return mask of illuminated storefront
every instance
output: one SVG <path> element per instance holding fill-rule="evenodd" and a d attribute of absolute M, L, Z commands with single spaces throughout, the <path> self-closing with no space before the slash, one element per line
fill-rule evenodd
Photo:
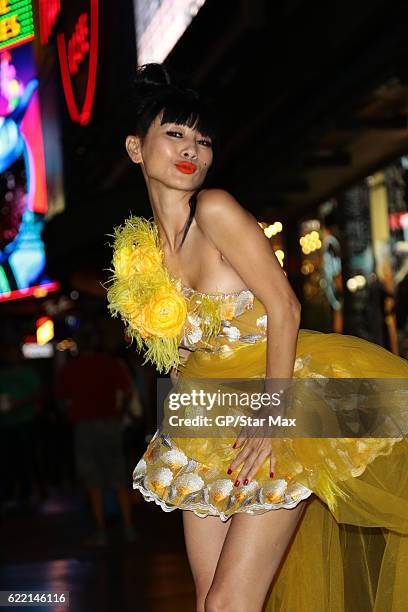
<path fill-rule="evenodd" d="M 299 227 L 299 247 L 301 251 L 301 274 L 302 278 L 305 324 L 316 329 L 356 335 L 374 341 L 398 354 L 408 357 L 408 157 L 403 157 L 380 171 L 364 179 L 340 195 L 319 206 L 313 218 L 303 220 Z"/>

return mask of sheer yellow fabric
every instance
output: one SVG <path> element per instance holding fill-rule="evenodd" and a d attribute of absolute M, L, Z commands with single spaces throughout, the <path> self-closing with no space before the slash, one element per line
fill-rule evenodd
<path fill-rule="evenodd" d="M 390 456 L 377 458 L 362 476 L 347 481 L 344 485 L 351 497 L 346 504 L 340 501 L 334 516 L 319 497 L 314 497 L 309 504 L 291 547 L 273 584 L 266 611 L 271 612 L 290 612 L 294 611 L 335 612 L 401 612 L 407 610 L 408 600 L 406 581 L 406 573 L 408 566 L 408 541 L 407 502 L 408 498 L 407 459 L 408 449 L 405 441 L 397 444 Z"/>
<path fill-rule="evenodd" d="M 408 567 L 408 439 L 363 439 L 370 449 L 362 453 L 358 449 L 359 439 L 299 439 L 291 439 L 289 446 L 279 439 L 272 442 L 277 457 L 276 478 L 289 471 L 294 462 L 323 467 L 321 450 L 326 460 L 331 458 L 341 471 L 330 470 L 324 465 L 327 489 L 303 473 L 295 478 L 316 493 L 310 500 L 293 542 L 273 583 L 266 611 L 271 612 L 401 612 L 408 609 L 407 571 Z M 300 330 L 298 341 L 294 376 L 303 377 L 322 375 L 329 377 L 408 378 L 408 363 L 376 345 L 354 337 Z M 210 355 L 197 352 L 190 357 L 183 374 L 191 378 L 253 377 L 263 375 L 266 356 L 265 342 L 248 347 L 243 347 L 231 354 Z M 219 440 L 178 440 L 177 443 L 191 456 L 217 465 L 222 470 L 236 454 Z M 346 450 L 353 461 L 354 468 L 338 465 L 338 450 Z M 258 482 L 267 477 L 267 465 L 256 476 Z M 364 470 L 359 476 L 351 476 L 351 469 Z"/>

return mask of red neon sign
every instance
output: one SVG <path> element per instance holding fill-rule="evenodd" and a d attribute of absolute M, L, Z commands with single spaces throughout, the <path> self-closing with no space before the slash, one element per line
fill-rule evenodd
<path fill-rule="evenodd" d="M 68 44 L 68 65 L 70 74 L 76 74 L 78 71 L 78 66 L 83 61 L 85 56 L 89 51 L 90 48 L 88 36 L 89 30 L 87 26 L 88 15 L 84 13 L 79 16 L 75 29 Z"/>
<path fill-rule="evenodd" d="M 42 45 L 46 45 L 50 37 L 54 26 L 61 9 L 61 0 L 39 0 L 39 9 L 40 31 L 40 41 Z"/>
<path fill-rule="evenodd" d="M 90 11 L 81 13 L 75 25 L 74 31 L 70 37 L 67 46 L 64 32 L 59 32 L 56 37 L 62 82 L 64 92 L 69 114 L 72 120 L 84 126 L 90 121 L 94 98 L 96 79 L 98 47 L 98 0 L 89 0 Z M 61 9 L 62 0 L 40 0 L 40 38 L 42 44 L 47 44 Z M 78 74 L 79 67 L 84 61 L 89 54 L 88 71 L 84 100 L 81 108 L 75 96 L 72 77 Z"/>
<path fill-rule="evenodd" d="M 29 297 L 30 296 L 41 297 L 45 297 L 48 293 L 56 291 L 61 288 L 59 282 L 50 282 L 39 285 L 34 286 L 27 288 L 14 290 L 0 294 L 0 302 L 10 301 L 12 300 Z"/>
<path fill-rule="evenodd" d="M 73 91 L 70 69 L 70 63 L 68 57 L 69 52 L 65 40 L 65 35 L 62 31 L 57 34 L 57 40 L 58 54 L 60 63 L 62 83 L 63 86 L 69 114 L 72 120 L 85 126 L 90 121 L 95 91 L 96 75 L 96 70 L 98 62 L 98 0 L 90 0 L 91 12 L 90 25 L 89 58 L 88 77 L 83 105 L 79 108 Z M 79 38 L 84 35 L 84 24 L 82 14 L 78 21 L 73 35 Z M 75 43 L 71 48 L 72 52 L 71 63 L 71 68 L 77 66 Z M 80 56 L 83 62 L 85 52 L 83 46 Z M 83 40 L 82 45 L 86 42 Z"/>

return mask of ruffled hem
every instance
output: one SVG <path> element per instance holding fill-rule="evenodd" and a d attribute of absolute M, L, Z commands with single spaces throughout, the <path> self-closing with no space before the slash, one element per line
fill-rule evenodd
<path fill-rule="evenodd" d="M 302 501 L 310 497 L 314 492 L 307 489 L 296 500 L 287 503 L 269 504 L 267 503 L 259 504 L 255 502 L 239 508 L 229 513 L 218 510 L 213 504 L 207 503 L 204 507 L 203 504 L 185 503 L 184 505 L 182 502 L 175 505 L 166 503 L 160 496 L 154 493 L 139 482 L 133 482 L 133 490 L 139 490 L 146 502 L 153 502 L 160 507 L 165 512 L 171 512 L 175 510 L 187 510 L 191 511 L 198 517 L 203 518 L 210 516 L 218 516 L 222 522 L 228 521 L 234 514 L 241 513 L 245 513 L 255 515 L 263 514 L 271 510 L 277 510 L 282 508 L 291 509 L 295 507 Z"/>
<path fill-rule="evenodd" d="M 136 466 L 133 473 L 133 488 L 139 490 L 146 501 L 153 501 L 167 512 L 177 509 L 190 510 L 200 517 L 210 516 L 219 516 L 222 521 L 226 521 L 235 513 L 259 514 L 283 508 L 292 509 L 301 501 L 309 497 L 314 492 L 293 478 L 253 479 L 248 485 L 234 486 L 234 479 L 224 478 L 217 467 L 211 467 L 194 459 L 187 455 L 175 445 L 168 435 L 162 434 L 157 430 L 151 441 L 147 450 Z"/>

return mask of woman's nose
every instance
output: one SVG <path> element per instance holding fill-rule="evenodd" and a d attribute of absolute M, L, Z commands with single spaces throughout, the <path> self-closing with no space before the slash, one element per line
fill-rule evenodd
<path fill-rule="evenodd" d="M 189 159 L 196 159 L 197 157 L 197 149 L 196 145 L 191 143 L 185 147 L 182 153 L 183 157 L 185 157 Z"/>

